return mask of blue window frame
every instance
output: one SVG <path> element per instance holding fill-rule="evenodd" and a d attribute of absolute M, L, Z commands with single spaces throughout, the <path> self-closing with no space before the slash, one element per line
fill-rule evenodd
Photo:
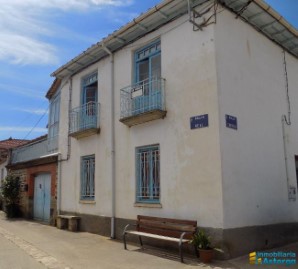
<path fill-rule="evenodd" d="M 135 67 L 135 71 L 134 75 L 135 85 L 138 86 L 139 92 L 141 93 L 138 97 L 134 97 L 132 107 L 134 114 L 138 114 L 155 109 L 160 108 L 159 101 L 161 98 L 161 89 L 160 85 L 161 71 L 161 44 L 160 40 L 158 40 L 136 51 L 134 56 L 135 61 L 134 65 Z"/>
<path fill-rule="evenodd" d="M 161 77 L 161 44 L 160 40 L 158 40 L 140 49 L 135 52 L 135 75 L 134 73 L 135 83 L 136 83 L 152 79 L 157 79 Z"/>
<path fill-rule="evenodd" d="M 136 149 L 136 174 L 137 186 L 136 201 L 139 202 L 155 203 L 159 203 L 160 199 L 160 152 L 159 145 L 140 147 Z"/>
<path fill-rule="evenodd" d="M 80 122 L 80 129 L 88 129 L 91 127 L 97 126 L 98 106 L 97 107 L 98 93 L 98 76 L 97 72 L 91 74 L 87 76 L 82 79 L 81 103 Z"/>
<path fill-rule="evenodd" d="M 98 76 L 97 72 L 95 73 L 91 73 L 93 74 L 89 75 L 82 80 L 82 105 L 88 104 L 90 102 L 97 102 L 98 80 Z"/>
<path fill-rule="evenodd" d="M 82 200 L 94 200 L 95 196 L 95 155 L 91 155 L 89 156 L 85 156 L 81 157 L 81 195 L 80 195 Z"/>

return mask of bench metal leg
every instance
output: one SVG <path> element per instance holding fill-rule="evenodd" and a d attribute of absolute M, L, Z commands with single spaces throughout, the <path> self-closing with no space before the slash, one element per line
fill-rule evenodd
<path fill-rule="evenodd" d="M 140 235 L 139 237 L 139 241 L 142 248 L 143 248 L 143 243 Z"/>
<path fill-rule="evenodd" d="M 126 239 L 126 234 L 124 231 L 123 235 L 124 249 L 127 250 Z"/>
<path fill-rule="evenodd" d="M 198 247 L 194 246 L 195 253 L 197 257 L 199 257 L 199 253 L 197 248 Z"/>
<path fill-rule="evenodd" d="M 179 245 L 179 251 L 181 263 L 183 263 L 183 251 L 182 246 L 183 246 L 180 240 Z"/>

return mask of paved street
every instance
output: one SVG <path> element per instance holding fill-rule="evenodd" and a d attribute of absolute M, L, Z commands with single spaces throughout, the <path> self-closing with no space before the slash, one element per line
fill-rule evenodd
<path fill-rule="evenodd" d="M 207 269 L 245 269 L 256 268 L 256 265 L 249 265 L 247 255 L 240 258 L 228 261 L 217 261 L 207 266 L 201 263 L 194 257 L 186 257 L 185 264 L 180 263 L 177 253 L 172 254 L 153 249 L 146 248 L 142 251 L 137 247 L 129 245 L 129 251 L 125 251 L 121 242 L 110 240 L 109 238 L 84 232 L 74 233 L 30 221 L 22 220 L 6 220 L 4 213 L 0 211 L 0 269 L 39 269 L 43 268 L 58 269 L 90 269 L 115 269 L 119 268 L 128 269 L 134 268 L 145 269 L 154 268 L 167 269 L 165 268 L 178 269 L 186 268 Z M 298 244 L 294 244 L 287 247 L 282 248 L 283 251 L 289 249 L 298 253 Z M 274 265 L 268 266 L 257 265 L 257 268 L 277 268 Z M 285 267 L 287 266 L 279 266 L 278 268 L 298 268 L 297 266 Z"/>

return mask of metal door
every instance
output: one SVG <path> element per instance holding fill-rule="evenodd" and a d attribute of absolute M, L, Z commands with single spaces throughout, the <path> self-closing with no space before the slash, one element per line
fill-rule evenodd
<path fill-rule="evenodd" d="M 34 219 L 42 221 L 49 222 L 50 218 L 50 208 L 51 186 L 51 175 L 49 174 L 41 174 L 35 177 L 34 188 Z"/>

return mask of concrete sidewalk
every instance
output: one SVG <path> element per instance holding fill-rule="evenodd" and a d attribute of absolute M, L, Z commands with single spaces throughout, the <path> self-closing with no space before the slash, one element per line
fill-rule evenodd
<path fill-rule="evenodd" d="M 123 243 L 101 236 L 84 232 L 74 233 L 30 221 L 22 220 L 7 220 L 3 212 L 0 212 L 0 260 L 0 269 L 24 269 L 28 268 L 33 269 L 47 268 L 56 269 L 78 269 L 82 268 L 87 269 L 116 269 L 118 268 L 129 269 L 133 268 L 146 269 L 158 268 L 163 269 L 201 268 L 208 269 L 243 269 L 256 268 L 256 265 L 248 265 L 248 256 L 226 261 L 216 261 L 208 265 L 202 264 L 194 257 L 190 256 L 185 258 L 185 264 L 180 263 L 178 253 L 171 253 L 146 247 L 141 251 L 138 246 L 128 245 L 129 251 L 123 249 Z M 298 254 L 298 243 L 279 249 L 283 251 L 293 251 Z M 6 267 L 13 255 L 14 257 L 15 266 Z M 257 268 L 277 268 L 274 266 L 267 266 L 257 265 Z M 279 266 L 278 268 L 298 268 L 297 266 Z"/>

